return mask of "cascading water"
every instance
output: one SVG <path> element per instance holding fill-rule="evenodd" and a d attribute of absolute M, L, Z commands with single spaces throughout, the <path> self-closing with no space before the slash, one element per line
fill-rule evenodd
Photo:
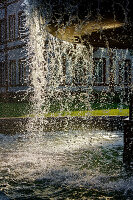
<path fill-rule="evenodd" d="M 43 1 L 30 1 L 26 2 L 28 7 L 27 24 L 30 30 L 29 46 L 31 61 L 31 80 L 34 92 L 32 98 L 34 114 L 35 116 L 40 115 L 45 115 L 42 113 L 49 113 L 51 106 L 51 101 L 56 98 L 56 100 L 60 103 L 58 111 L 68 110 L 64 105 L 68 105 L 67 103 L 63 105 L 61 102 L 63 98 L 68 99 L 73 96 L 70 94 L 78 92 L 79 96 L 83 93 L 86 97 L 85 105 L 87 109 L 91 109 L 89 101 L 93 88 L 93 84 L 95 80 L 95 74 L 98 74 L 98 69 L 94 72 L 94 63 L 93 59 L 95 50 L 93 50 L 93 47 L 88 43 L 85 48 L 80 32 L 82 34 L 86 21 L 91 20 L 91 18 L 94 14 L 91 10 L 91 6 L 87 4 L 87 14 L 86 11 L 81 16 L 80 10 L 82 4 L 75 2 L 75 3 L 66 1 L 58 11 L 57 7 L 62 3 L 59 1 L 55 2 Z M 106 44 L 107 48 L 103 50 L 101 49 L 99 54 L 99 58 L 108 57 L 110 63 L 107 69 L 102 69 L 106 74 L 105 80 L 104 85 L 109 84 L 109 89 L 103 86 L 103 90 L 110 90 L 113 97 L 115 94 L 115 85 L 119 85 L 117 80 L 117 75 L 115 71 L 118 64 L 119 60 L 125 60 L 128 53 L 128 49 L 125 53 L 125 50 L 110 49 L 107 37 L 106 39 Z M 108 26 L 103 25 L 102 16 L 100 18 L 99 9 L 100 2 L 99 1 L 95 20 L 93 19 L 94 26 L 100 29 L 101 31 L 107 28 Z M 74 44 L 67 42 L 72 37 L 78 38 L 74 35 L 77 33 L 81 44 Z M 125 90 L 124 81 L 124 77 L 121 83 L 122 87 L 120 92 L 122 97 Z M 109 24 L 109 29 L 113 27 L 116 28 L 116 23 L 114 27 L 111 20 L 109 20 L 105 23 Z M 122 24 L 127 23 L 126 10 L 124 12 L 124 21 Z M 58 39 L 61 35 L 66 35 L 66 41 Z M 117 22 L 117 15 L 114 11 L 114 23 Z M 71 25 L 74 29 L 74 31 L 70 30 L 66 31 Z M 124 98 L 120 98 L 121 102 L 120 103 L 122 106 Z M 53 35 L 50 34 L 51 30 L 54 31 Z M 91 31 L 96 31 L 92 29 Z M 111 60 L 113 56 L 113 61 Z"/>
<path fill-rule="evenodd" d="M 33 105 L 32 112 L 33 118 L 30 119 L 26 129 L 28 133 L 23 135 L 19 133 L 13 136 L 8 136 L 0 134 L 0 148 L 1 152 L 0 173 L 0 184 L 3 191 L 9 195 L 11 199 L 20 200 L 27 199 L 31 200 L 58 199 L 111 199 L 132 199 L 133 195 L 133 179 L 131 175 L 126 172 L 122 165 L 123 135 L 121 131 L 89 130 L 85 129 L 71 130 L 73 129 L 58 131 L 54 130 L 49 132 L 44 131 L 44 126 L 48 126 L 49 121 L 46 117 L 49 111 L 54 112 L 54 109 L 50 107 L 54 99 L 61 102 L 58 112 L 69 111 L 69 101 L 75 98 L 73 94 L 78 88 L 78 95 L 84 102 L 87 109 L 89 110 L 91 106 L 89 100 L 92 94 L 95 78 L 93 74 L 94 65 L 93 56 L 97 54 L 91 45 L 83 46 L 83 44 L 72 44 L 67 41 L 63 41 L 48 33 L 47 25 L 52 16 L 52 6 L 51 1 L 46 1 L 47 8 L 41 8 L 44 12 L 45 18 L 43 18 L 38 9 L 34 9 L 37 7 L 37 1 L 29 1 L 25 2 L 27 8 L 27 24 L 29 28 L 29 41 L 28 46 L 30 62 L 31 76 L 31 84 L 33 92 L 31 96 L 31 101 Z M 125 61 L 125 50 L 118 53 L 116 49 L 108 49 L 101 48 L 99 56 L 102 59 L 105 55 L 109 55 L 108 61 L 112 54 L 116 59 L 112 66 L 112 71 L 115 71 L 115 62 L 119 62 L 122 57 Z M 70 7 L 65 8 L 69 10 L 75 13 L 76 6 L 73 2 Z M 71 16 L 67 24 L 71 24 L 72 20 L 81 21 L 75 14 L 75 18 Z M 62 23 L 62 16 L 60 16 L 57 23 Z M 82 91 L 86 98 L 82 99 Z M 70 117 L 68 112 L 68 118 Z"/>
<path fill-rule="evenodd" d="M 124 198 L 131 195 L 132 187 L 132 178 L 128 179 L 127 174 L 122 169 L 122 136 L 120 132 L 92 131 L 79 130 L 75 131 L 70 130 L 68 131 L 38 133 L 33 137 L 32 133 L 25 135 L 17 134 L 13 136 L 0 135 L 1 162 L 0 166 L 1 184 L 1 189 L 10 196 L 11 199 L 20 200 L 25 198 L 30 200 L 33 199 L 79 199 L 99 197 L 116 196 L 117 198 L 125 192 Z"/>
<path fill-rule="evenodd" d="M 50 110 L 52 102 L 55 98 L 60 104 L 59 112 L 67 111 L 69 102 L 73 100 L 71 93 L 78 92 L 83 90 L 86 97 L 85 98 L 84 102 L 87 108 L 89 108 L 89 94 L 92 90 L 93 80 L 93 48 L 90 44 L 87 49 L 83 44 L 73 44 L 59 39 L 48 33 L 47 28 L 47 23 L 45 20 L 35 8 L 34 10 L 34 2 L 28 5 L 27 16 L 27 24 L 30 33 L 29 38 L 29 48 L 28 46 L 30 60 L 31 76 L 31 84 L 33 87 L 33 94 L 31 98 L 31 101 L 33 104 L 32 112 L 34 116 L 34 119 L 31 119 L 28 125 L 32 129 L 43 131 L 43 124 L 47 124 L 48 122 L 44 117 Z M 66 100 L 66 104 L 62 103 L 64 97 Z M 39 127 L 37 125 L 39 120 Z M 40 126 L 41 122 L 42 126 Z"/>

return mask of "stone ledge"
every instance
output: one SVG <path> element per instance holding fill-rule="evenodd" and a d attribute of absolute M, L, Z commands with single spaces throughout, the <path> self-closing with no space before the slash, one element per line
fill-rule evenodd
<path fill-rule="evenodd" d="M 53 117 L 41 118 L 37 118 L 36 123 L 39 128 L 40 124 L 40 121 L 43 126 L 43 131 L 56 131 L 70 129 L 97 129 L 113 131 L 118 130 L 123 130 L 124 124 L 124 119 L 128 117 L 118 116 L 94 116 L 96 117 L 91 116 L 89 117 Z M 26 132 L 26 124 L 35 119 L 33 118 L 1 118 L 0 121 L 0 133 L 4 134 L 10 134 L 21 133 Z"/>

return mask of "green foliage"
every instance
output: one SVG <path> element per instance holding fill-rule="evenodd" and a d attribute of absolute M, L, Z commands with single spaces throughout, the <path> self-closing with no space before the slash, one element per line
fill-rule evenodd
<path fill-rule="evenodd" d="M 0 116 L 1 118 L 8 117 L 19 117 L 25 115 L 27 115 L 29 113 L 30 107 L 31 107 L 29 103 L 25 103 L 21 102 L 17 103 L 8 103 L 10 102 L 6 103 L 0 102 Z"/>
<path fill-rule="evenodd" d="M 104 110 L 113 109 L 117 109 L 121 108 L 124 109 L 128 109 L 128 106 L 124 104 L 123 105 L 116 103 L 91 103 L 91 109 L 94 110 L 101 110 L 106 109 Z"/>
<path fill-rule="evenodd" d="M 99 91 L 93 90 L 91 94 L 91 102 L 96 103 L 112 103 L 116 104 L 114 103 L 119 104 L 121 101 L 121 93 L 119 92 L 114 92 L 110 93 L 112 92 Z"/>
<path fill-rule="evenodd" d="M 68 110 L 71 111 L 79 111 L 80 110 L 81 111 L 86 110 L 86 106 L 83 100 L 81 100 L 78 96 L 74 96 L 76 97 L 74 98 L 69 102 L 68 106 Z"/>
<path fill-rule="evenodd" d="M 100 110 L 121 109 L 128 109 L 127 105 L 123 103 L 122 105 L 120 102 L 120 94 L 117 93 L 112 95 L 104 92 L 95 91 L 91 91 L 93 92 L 89 94 L 85 93 L 80 93 L 82 92 L 71 94 L 58 94 L 47 98 L 47 101 L 45 101 L 42 107 L 42 110 L 46 111 L 48 113 L 61 113 L 83 111 L 88 112 L 86 111 L 95 110 Z M 16 101 L 2 102 L 1 100 L 0 105 L 0 117 L 18 117 L 23 116 L 29 114 L 29 111 L 32 112 L 31 110 L 32 104 L 27 101 Z"/>
<path fill-rule="evenodd" d="M 79 96 L 77 95 L 73 95 L 75 96 L 68 97 L 62 96 L 54 97 L 54 96 L 49 99 L 47 103 L 44 103 L 43 108 L 43 110 L 46 109 L 49 111 L 47 112 L 52 112 L 69 111 L 82 111 L 87 109 L 87 105 L 86 107 L 84 100 L 84 97 Z"/>
<path fill-rule="evenodd" d="M 53 98 L 50 102 L 49 107 L 49 111 L 51 112 L 55 112 L 60 111 L 60 104 L 58 100 L 54 99 Z"/>
<path fill-rule="evenodd" d="M 120 94 L 116 93 L 111 95 L 111 94 L 105 92 L 93 91 L 90 95 L 86 94 L 78 93 L 73 95 L 65 96 L 64 95 L 55 97 L 54 96 L 49 99 L 48 98 L 48 103 L 44 103 L 43 108 L 47 109 L 47 111 L 53 113 L 57 112 L 72 111 L 81 111 L 94 110 L 113 109 L 120 109 L 118 108 L 124 109 L 128 109 L 128 105 L 124 104 L 125 103 L 121 104 L 120 99 Z"/>

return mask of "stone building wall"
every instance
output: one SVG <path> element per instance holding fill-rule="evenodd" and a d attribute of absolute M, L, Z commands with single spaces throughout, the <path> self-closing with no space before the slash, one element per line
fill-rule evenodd
<path fill-rule="evenodd" d="M 26 48 L 28 37 L 28 30 L 24 29 L 25 19 L 24 7 L 23 4 L 24 0 L 7 0 L 5 1 L 0 1 L 0 93 L 14 92 L 18 92 L 26 91 L 29 87 L 29 77 L 30 75 L 27 63 L 27 52 Z M 133 82 L 133 56 L 131 52 L 127 50 L 113 49 L 99 48 L 95 50 L 93 55 L 94 61 L 93 78 L 93 89 L 101 91 L 108 91 L 113 88 L 114 91 L 121 91 L 130 88 Z M 74 66 L 79 77 L 76 77 L 77 82 L 74 86 L 73 80 L 74 80 L 70 67 L 68 63 L 65 65 L 66 69 L 63 75 L 65 80 L 64 81 L 65 84 L 60 87 L 60 89 L 65 88 L 69 88 L 69 90 L 75 91 L 80 88 L 84 88 L 82 89 L 86 91 L 90 83 L 88 78 L 85 84 L 80 83 L 81 77 L 79 75 L 78 66 Z M 85 66 L 89 74 L 90 66 Z M 83 83 L 84 83 L 83 78 L 86 78 L 82 73 L 82 79 Z"/>

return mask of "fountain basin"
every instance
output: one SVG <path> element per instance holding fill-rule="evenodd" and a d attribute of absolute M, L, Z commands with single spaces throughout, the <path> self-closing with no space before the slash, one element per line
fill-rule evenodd
<path fill-rule="evenodd" d="M 29 0 L 30 3 L 33 7 L 32 12 L 37 10 L 41 17 L 43 22 L 47 28 L 48 32 L 62 40 L 64 40 L 75 43 L 81 43 L 86 45 L 90 44 L 95 47 L 107 47 L 108 44 L 112 48 L 133 48 L 133 19 L 132 12 L 133 4 L 131 0 L 122 2 L 118 0 L 114 1 L 115 0 L 111 0 L 102 1 L 104 0 L 97 1 L 99 0 L 90 1 L 84 0 L 76 1 L 78 0 L 72 1 L 55 1 L 51 0 L 49 5 L 47 1 L 39 1 L 35 0 L 34 2 Z"/>
<path fill-rule="evenodd" d="M 131 185 L 132 177 L 130 177 L 130 181 L 125 183 L 126 175 L 123 170 L 122 165 L 123 134 L 119 131 L 115 131 L 77 130 L 70 130 L 66 131 L 56 131 L 37 133 L 32 132 L 27 134 L 22 134 L 18 133 L 14 135 L 8 135 L 0 134 L 0 143 L 1 155 L 0 170 L 1 180 L 0 178 L 1 189 L 12 199 L 18 200 L 29 199 L 38 199 L 40 200 L 53 198 L 54 199 L 63 199 L 67 198 L 80 199 L 84 197 L 102 197 L 102 195 L 112 197 L 116 196 L 123 197 L 127 190 L 127 186 Z M 130 194 L 126 194 L 127 197 Z"/>
<path fill-rule="evenodd" d="M 39 116 L 36 120 L 37 126 L 39 126 L 41 120 L 42 122 L 43 120 L 43 131 L 49 131 L 56 130 L 54 131 L 61 130 L 75 129 L 79 128 L 84 129 L 90 129 L 111 130 L 111 131 L 118 130 L 123 130 L 125 116 L 94 116 L 96 117 L 91 116 L 89 117 L 55 117 L 39 118 Z M 19 132 L 26 132 L 26 126 L 28 122 L 33 120 L 36 118 L 1 118 L 0 121 L 0 133 L 11 133 L 13 134 Z"/>

